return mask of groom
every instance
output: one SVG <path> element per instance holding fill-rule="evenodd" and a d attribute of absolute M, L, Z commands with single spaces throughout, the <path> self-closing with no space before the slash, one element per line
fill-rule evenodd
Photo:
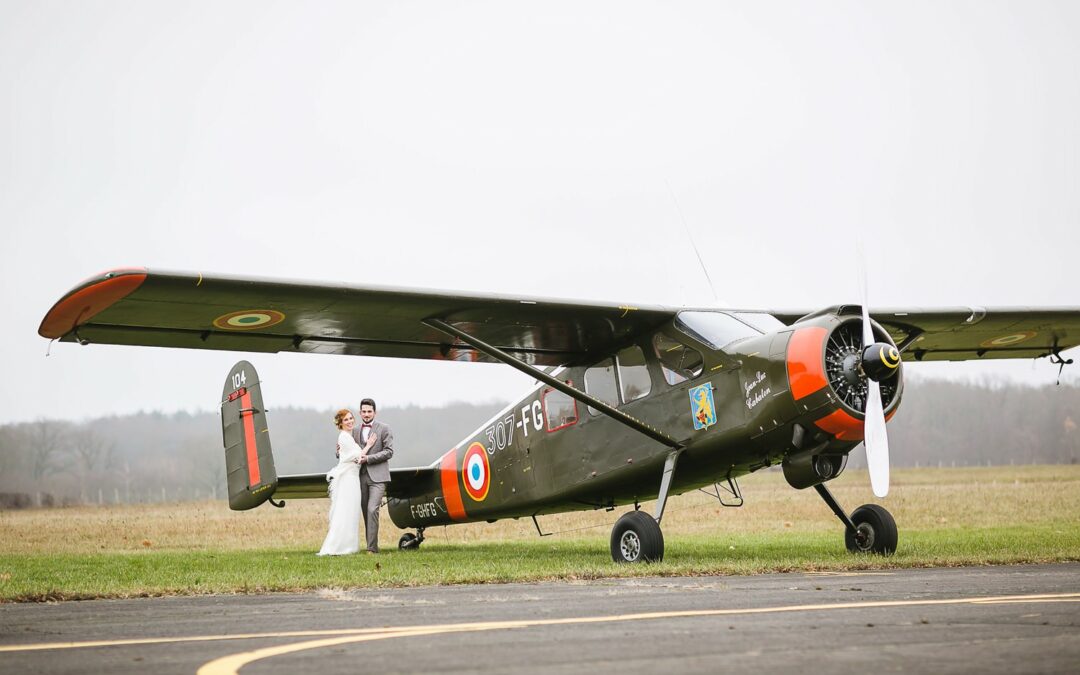
<path fill-rule="evenodd" d="M 375 444 L 357 460 L 360 466 L 361 506 L 364 519 L 368 553 L 378 553 L 378 537 L 380 506 L 385 495 L 386 485 L 391 479 L 388 463 L 393 454 L 393 433 L 388 425 L 375 421 L 376 405 L 373 399 L 365 398 L 361 401 L 360 410 L 361 424 L 354 427 L 352 434 L 357 443 L 364 449 L 371 433 L 376 436 Z"/>

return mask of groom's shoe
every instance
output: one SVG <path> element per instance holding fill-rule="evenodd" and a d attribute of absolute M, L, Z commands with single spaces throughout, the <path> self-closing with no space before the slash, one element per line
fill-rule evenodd
<path fill-rule="evenodd" d="M 367 549 L 366 552 L 368 554 L 378 554 L 378 552 L 379 551 Z"/>

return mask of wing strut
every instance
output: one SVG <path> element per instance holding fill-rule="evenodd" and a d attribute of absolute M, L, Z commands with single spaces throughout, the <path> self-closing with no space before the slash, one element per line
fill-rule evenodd
<path fill-rule="evenodd" d="M 661 484 L 660 490 L 655 508 L 654 519 L 660 524 L 665 508 L 672 477 L 681 451 L 679 450 L 674 450 L 668 454 L 666 459 Z"/>
<path fill-rule="evenodd" d="M 425 325 L 457 338 L 494 359 L 502 362 L 603 413 L 613 419 L 660 443 L 680 451 L 684 447 L 672 438 L 651 426 L 548 374 L 475 337 L 468 334 L 440 319 L 430 318 L 423 321 Z"/>

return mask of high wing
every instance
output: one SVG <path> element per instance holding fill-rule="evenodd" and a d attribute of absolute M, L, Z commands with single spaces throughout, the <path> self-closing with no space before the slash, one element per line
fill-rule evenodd
<path fill-rule="evenodd" d="M 312 474 L 299 474 L 279 476 L 272 496 L 277 499 L 328 498 L 328 485 L 325 472 Z M 387 496 L 393 498 L 407 498 L 416 494 L 429 487 L 429 483 L 436 478 L 438 469 L 435 465 L 430 467 L 390 469 L 391 481 L 387 484 Z"/>
<path fill-rule="evenodd" d="M 44 337 L 65 341 L 258 352 L 304 352 L 481 362 L 492 362 L 490 357 L 422 323 L 426 319 L 440 319 L 528 363 L 541 366 L 567 365 L 597 354 L 607 353 L 675 316 L 675 309 L 563 301 L 383 287 L 205 275 L 197 273 L 153 271 L 137 268 L 115 270 L 87 280 L 64 295 L 45 316 L 38 331 Z"/>
<path fill-rule="evenodd" d="M 902 351 L 905 361 L 946 361 L 1017 358 L 1034 358 L 1055 355 L 1080 344 L 1080 307 L 1066 308 L 1037 308 L 1019 307 L 1003 308 L 958 307 L 933 309 L 913 308 L 889 308 L 872 311 L 871 317 L 886 329 Z M 770 312 L 788 325 L 808 314 L 798 311 Z M 838 306 L 819 311 L 839 314 L 860 312 L 859 306 Z"/>
<path fill-rule="evenodd" d="M 676 316 L 677 310 L 669 308 L 471 294 L 456 292 L 237 277 L 133 268 L 116 270 L 89 279 L 65 294 L 46 315 L 38 331 L 44 337 L 65 341 L 258 352 L 305 352 L 481 362 L 493 362 L 492 358 L 424 323 L 437 318 L 530 364 L 541 366 L 570 365 L 609 353 Z M 1032 358 L 1056 354 L 1080 344 L 1080 308 L 998 308 L 962 307 L 937 309 L 881 309 L 871 316 L 888 330 L 908 361 Z M 815 311 L 770 311 L 789 326 L 803 317 L 824 313 L 857 314 L 860 307 L 847 305 Z"/>

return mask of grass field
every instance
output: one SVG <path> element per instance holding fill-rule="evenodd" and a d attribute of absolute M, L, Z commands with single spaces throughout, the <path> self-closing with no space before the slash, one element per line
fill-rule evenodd
<path fill-rule="evenodd" d="M 739 509 L 722 508 L 714 498 L 694 492 L 670 500 L 664 520 L 666 556 L 661 564 L 622 566 L 610 562 L 607 543 L 612 523 L 625 509 L 544 517 L 541 526 L 557 535 L 539 538 L 530 519 L 429 529 L 421 552 L 397 552 L 396 542 L 401 533 L 383 516 L 381 556 L 315 557 L 326 529 L 326 500 L 293 501 L 283 511 L 263 506 L 251 512 L 232 512 L 221 502 L 73 508 L 0 512 L 0 602 L 177 594 L 222 593 L 596 578 L 616 576 L 734 574 L 803 570 L 825 571 L 916 566 L 1003 564 L 1080 560 L 1080 465 L 949 469 L 895 470 L 889 498 L 874 501 L 864 472 L 848 472 L 829 486 L 848 511 L 863 503 L 879 501 L 895 515 L 900 532 L 898 551 L 893 557 L 853 556 L 844 549 L 842 526 L 812 490 L 792 491 L 777 472 L 758 473 L 741 482 L 747 504 Z"/>

